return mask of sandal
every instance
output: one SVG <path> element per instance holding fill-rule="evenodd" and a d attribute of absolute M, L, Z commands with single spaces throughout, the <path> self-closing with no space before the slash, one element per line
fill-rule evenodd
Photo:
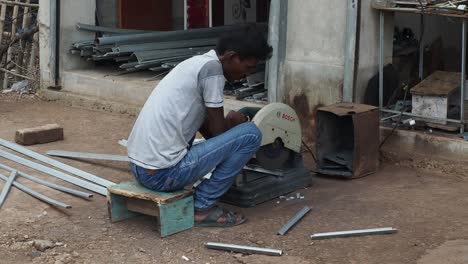
<path fill-rule="evenodd" d="M 244 216 L 220 207 L 216 207 L 209 210 L 212 212 L 208 214 L 204 219 L 199 221 L 195 221 L 195 226 L 200 227 L 230 227 L 242 224 L 247 220 Z M 220 222 L 219 220 L 224 217 L 224 221 Z"/>

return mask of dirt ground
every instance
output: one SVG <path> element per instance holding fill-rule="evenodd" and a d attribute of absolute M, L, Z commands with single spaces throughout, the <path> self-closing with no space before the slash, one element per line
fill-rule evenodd
<path fill-rule="evenodd" d="M 91 201 L 76 198 L 20 178 L 19 182 L 53 198 L 72 205 L 72 209 L 58 210 L 29 196 L 14 187 L 0 211 L 0 263 L 244 263 L 410 263 L 427 264 L 450 263 L 468 263 L 468 179 L 466 163 L 431 161 L 429 156 L 421 160 L 411 159 L 399 160 L 396 154 L 385 158 L 380 171 L 374 175 L 350 181 L 313 176 L 314 184 L 309 188 L 297 191 L 304 195 L 306 199 L 287 201 L 270 201 L 254 208 L 240 209 L 249 219 L 246 224 L 229 229 L 211 228 L 196 228 L 162 239 L 156 233 L 153 219 L 143 216 L 113 224 L 108 219 L 105 197 L 96 194 Z M 135 117 L 68 107 L 52 102 L 6 97 L 0 97 L 0 138 L 12 140 L 17 129 L 57 122 L 64 127 L 65 137 L 63 141 L 28 147 L 40 153 L 53 149 L 126 155 L 125 149 L 116 142 L 128 136 Z M 127 165 L 117 162 L 87 162 L 65 159 L 58 159 L 66 163 L 115 182 L 132 179 Z M 280 257 L 236 254 L 205 249 L 203 243 L 209 241 L 275 248 L 284 250 L 284 255 Z M 312 233 L 389 226 L 397 228 L 398 234 L 313 241 L 309 237 Z M 313 210 L 285 236 L 275 235 L 279 228 L 306 204 Z M 0 158 L 0 162 L 42 178 L 71 187 L 72 185 Z M 36 240 L 46 240 L 52 248 L 40 251 L 35 248 L 42 242 Z"/>

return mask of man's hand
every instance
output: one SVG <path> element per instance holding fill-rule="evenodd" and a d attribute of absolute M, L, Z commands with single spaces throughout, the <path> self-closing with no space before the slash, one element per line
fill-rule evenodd
<path fill-rule="evenodd" d="M 219 135 L 235 126 L 248 121 L 248 118 L 244 113 L 232 111 L 228 113 L 226 117 L 224 117 L 224 110 L 221 106 L 220 108 L 207 108 L 207 117 L 204 123 L 200 129 L 201 134 L 207 139 Z"/>
<path fill-rule="evenodd" d="M 227 115 L 225 119 L 226 125 L 228 129 L 229 129 L 236 126 L 240 124 L 248 121 L 248 117 L 244 114 L 240 112 L 232 111 L 230 111 Z"/>

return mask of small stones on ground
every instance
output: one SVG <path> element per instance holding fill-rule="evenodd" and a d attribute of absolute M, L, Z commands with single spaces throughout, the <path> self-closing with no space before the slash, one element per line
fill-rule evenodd
<path fill-rule="evenodd" d="M 33 242 L 33 246 L 38 250 L 42 252 L 43 252 L 47 249 L 54 248 L 56 246 L 55 243 L 49 240 L 34 240 Z"/>
<path fill-rule="evenodd" d="M 276 201 L 277 204 L 281 203 L 279 202 L 281 201 Z"/>
<path fill-rule="evenodd" d="M 48 212 L 47 211 L 43 211 L 42 214 L 43 216 L 47 216 L 48 214 Z"/>
<path fill-rule="evenodd" d="M 186 261 L 190 261 L 190 259 L 188 257 L 184 256 L 182 256 L 182 259 Z"/>
<path fill-rule="evenodd" d="M 257 243 L 256 244 L 260 245 L 264 244 L 264 241 L 260 240 L 259 240 L 255 242 Z"/>
<path fill-rule="evenodd" d="M 142 248 L 138 248 L 138 251 L 143 253 L 147 252 Z"/>
<path fill-rule="evenodd" d="M 41 253 L 37 251 L 34 251 L 30 253 L 30 256 L 33 258 L 41 256 Z"/>
<path fill-rule="evenodd" d="M 55 264 L 65 264 L 72 263 L 74 262 L 73 258 L 70 254 L 66 253 L 62 254 L 60 254 L 55 257 Z"/>
<path fill-rule="evenodd" d="M 65 244 L 62 242 L 56 242 L 55 245 L 58 246 L 62 246 Z"/>

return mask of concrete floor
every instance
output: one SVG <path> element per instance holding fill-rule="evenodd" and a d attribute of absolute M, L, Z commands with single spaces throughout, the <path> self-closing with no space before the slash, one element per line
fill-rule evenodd
<path fill-rule="evenodd" d="M 3 263 L 233 263 L 415 263 L 423 264 L 456 263 L 468 263 L 468 228 L 466 224 L 468 200 L 466 196 L 468 188 L 467 162 L 434 160 L 428 155 L 402 159 L 397 155 L 383 154 L 380 172 L 367 177 L 350 181 L 313 176 L 314 184 L 310 187 L 299 191 L 306 199 L 278 203 L 271 201 L 253 208 L 234 208 L 245 213 L 249 220 L 246 224 L 230 229 L 210 228 L 196 228 L 162 239 L 157 236 L 152 219 L 148 217 L 141 217 L 113 224 L 108 220 L 105 196 L 96 195 L 91 201 L 82 200 L 21 179 L 22 183 L 51 197 L 73 205 L 70 210 L 58 210 L 32 198 L 16 189 L 12 190 L 0 212 L 0 255 Z M 56 122 L 64 127 L 65 137 L 63 141 L 28 147 L 42 154 L 51 149 L 94 152 L 114 154 L 125 154 L 125 149 L 117 144 L 118 139 L 127 137 L 136 117 L 127 115 L 67 107 L 56 103 L 33 100 L 16 100 L 0 96 L 0 137 L 12 141 L 16 129 Z M 115 182 L 132 179 L 127 164 L 115 162 L 88 162 L 60 159 L 66 163 Z M 204 249 L 203 243 L 209 241 L 222 242 L 283 249 L 286 253 L 281 257 L 235 254 Z M 398 228 L 398 234 L 313 241 L 308 237 L 311 233 L 387 226 Z M 276 235 L 277 230 L 291 217 L 306 204 L 313 210 L 285 236 Z M 59 243 L 55 248 L 40 253 L 31 246 L 31 240 L 44 239 Z M 0 162 L 20 169 L 39 177 L 72 187 L 67 184 L 0 158 Z M 306 157 L 308 167 L 313 167 L 310 157 Z M 189 258 L 190 262 L 183 260 L 182 256 Z"/>

